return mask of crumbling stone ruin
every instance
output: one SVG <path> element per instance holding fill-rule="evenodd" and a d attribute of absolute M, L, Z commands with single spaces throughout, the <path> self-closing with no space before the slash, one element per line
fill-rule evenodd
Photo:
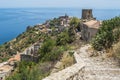
<path fill-rule="evenodd" d="M 82 19 L 85 19 L 90 20 L 95 18 L 93 18 L 92 9 L 82 9 Z"/>

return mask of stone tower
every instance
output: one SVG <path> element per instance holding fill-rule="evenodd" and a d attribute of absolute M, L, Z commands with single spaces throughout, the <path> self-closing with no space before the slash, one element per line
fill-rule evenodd
<path fill-rule="evenodd" d="M 87 20 L 93 19 L 92 9 L 82 9 L 82 19 L 89 19 Z"/>

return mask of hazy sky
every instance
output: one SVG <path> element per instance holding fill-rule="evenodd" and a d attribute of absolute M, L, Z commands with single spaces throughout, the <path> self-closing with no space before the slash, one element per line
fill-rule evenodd
<path fill-rule="evenodd" d="M 103 8 L 107 9 L 105 8 L 110 9 L 108 8 L 112 9 L 110 8 L 115 9 L 120 9 L 120 0 L 0 0 L 0 8 L 17 8 L 32 7 L 71 7 L 86 8 L 98 8 L 105 9 Z"/>

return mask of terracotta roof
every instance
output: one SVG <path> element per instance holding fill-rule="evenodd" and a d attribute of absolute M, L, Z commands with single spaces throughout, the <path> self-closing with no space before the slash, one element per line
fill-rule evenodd
<path fill-rule="evenodd" d="M 100 21 L 94 20 L 90 20 L 90 21 L 83 23 L 86 25 L 90 28 L 94 28 L 98 29 L 100 26 Z"/>

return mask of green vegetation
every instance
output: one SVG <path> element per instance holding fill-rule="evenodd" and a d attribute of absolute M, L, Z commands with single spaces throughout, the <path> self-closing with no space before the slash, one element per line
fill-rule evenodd
<path fill-rule="evenodd" d="M 43 44 L 39 51 L 40 55 L 40 59 L 42 59 L 39 61 L 53 61 L 53 62 L 60 59 L 63 54 L 63 52 L 69 49 L 68 46 L 69 44 L 75 41 L 75 30 L 79 23 L 80 22 L 79 19 L 74 17 L 75 18 L 72 18 L 70 25 L 71 23 L 71 27 L 70 27 L 67 29 L 63 30 L 63 31 L 52 38 L 51 37 L 50 35 L 47 39 L 46 37 L 45 42 L 44 40 Z"/>
<path fill-rule="evenodd" d="M 14 55 L 18 52 L 22 52 L 23 51 L 28 47 L 36 42 L 38 42 L 42 40 L 42 41 L 46 38 L 48 37 L 46 36 L 49 36 L 44 33 L 40 32 L 40 31 L 35 29 L 36 26 L 32 27 L 33 26 L 28 26 L 26 31 L 19 35 L 13 40 L 9 42 L 4 43 L 6 44 L 0 45 L 0 62 L 2 62 L 8 60 L 8 58 L 9 58 Z M 74 17 L 73 17 L 70 22 L 70 27 L 69 25 L 68 30 L 62 31 L 63 32 L 59 34 L 59 33 L 52 31 L 55 32 L 50 35 L 55 36 L 57 36 L 57 41 L 56 41 L 57 43 L 55 44 L 60 45 L 65 45 L 71 43 L 75 40 L 75 31 L 76 29 L 79 25 L 80 20 L 78 18 Z M 60 20 L 59 18 L 55 18 L 52 20 L 50 20 L 50 25 L 53 30 L 55 30 L 56 27 L 54 26 L 60 25 Z"/>
<path fill-rule="evenodd" d="M 119 41 L 120 37 L 120 17 L 116 17 L 110 20 L 107 20 L 103 21 L 102 26 L 99 30 L 97 34 L 93 40 L 92 41 L 92 45 L 95 50 L 98 50 L 107 49 L 111 47 L 112 47 L 113 44 Z"/>
<path fill-rule="evenodd" d="M 76 38 L 75 37 L 75 29 L 77 28 L 72 27 L 71 26 L 68 30 L 69 41 L 67 42 L 71 43 L 74 42 Z"/>
<path fill-rule="evenodd" d="M 71 36 L 68 35 L 68 31 L 65 31 L 63 32 L 57 36 L 56 44 L 59 45 L 66 45 L 69 41 L 69 37 Z"/>
<path fill-rule="evenodd" d="M 66 68 L 67 67 L 68 67 L 74 64 L 75 62 L 75 60 L 73 54 L 75 52 L 66 52 L 68 51 L 64 52 L 63 56 L 60 61 L 61 63 L 58 67 L 57 65 L 58 71 L 59 71 Z"/>
<path fill-rule="evenodd" d="M 48 38 L 43 43 L 42 47 L 40 48 L 39 53 L 40 53 L 40 59 L 41 61 L 56 61 L 60 54 L 61 51 L 59 52 L 60 49 L 57 49 L 57 47 L 54 40 L 50 38 L 48 39 Z M 57 50 L 56 50 L 57 49 Z"/>
<path fill-rule="evenodd" d="M 108 55 L 108 56 L 113 57 L 114 57 L 120 60 L 120 17 L 117 17 L 113 18 L 111 20 L 107 20 L 103 21 L 102 26 L 99 30 L 97 34 L 93 40 L 92 41 L 92 45 L 95 50 L 103 50 L 103 49 L 107 50 L 109 54 Z"/>
<path fill-rule="evenodd" d="M 79 25 L 80 21 L 81 20 L 76 17 L 73 17 L 70 22 L 70 25 L 73 26 L 77 27 Z"/>
<path fill-rule="evenodd" d="M 75 41 L 75 32 L 73 28 L 74 27 L 70 27 L 69 29 L 64 31 L 59 34 L 58 34 L 56 42 L 57 45 L 65 45 L 71 43 Z"/>
<path fill-rule="evenodd" d="M 0 46 L 0 62 L 2 62 L 8 59 L 9 57 L 10 59 L 10 55 L 11 56 L 17 53 L 18 52 L 16 51 L 21 52 L 31 45 L 34 44 L 34 43 L 39 41 L 43 39 L 43 41 L 46 36 L 45 34 L 40 32 L 39 30 L 35 30 L 34 27 L 30 27 L 28 28 L 27 28 L 26 32 L 24 32 L 21 34 L 17 36 L 17 38 L 9 42 L 7 42 L 4 44 Z"/>
<path fill-rule="evenodd" d="M 60 25 L 60 19 L 58 18 L 54 18 L 52 21 L 51 19 L 49 24 L 51 25 L 49 26 L 56 26 Z"/>
<path fill-rule="evenodd" d="M 76 29 L 80 30 L 78 29 L 80 22 L 80 20 L 78 18 L 74 17 L 73 17 L 70 22 L 70 28 L 69 26 L 68 30 L 64 30 L 62 33 L 57 36 L 57 45 L 63 45 L 74 42 L 75 40 L 75 31 Z"/>
<path fill-rule="evenodd" d="M 42 63 L 36 64 L 32 62 L 28 62 L 22 61 L 24 62 L 21 62 L 17 64 L 18 68 L 16 70 L 13 74 L 14 75 L 12 75 L 5 80 L 42 80 L 42 78 L 48 75 L 50 71 L 51 70 L 45 67 L 46 66 L 50 64 L 51 63 L 47 64 L 49 63 L 45 64 L 44 62 L 44 64 Z"/>
<path fill-rule="evenodd" d="M 70 49 L 70 44 L 74 42 L 75 40 L 75 30 L 79 25 L 79 19 L 75 18 L 74 17 L 71 21 L 70 26 L 66 28 L 62 31 L 59 33 L 54 33 L 54 36 L 52 33 L 50 34 L 43 33 L 36 29 L 36 26 L 33 27 L 29 26 L 27 28 L 26 32 L 24 32 L 17 37 L 16 39 L 6 43 L 5 44 L 0 46 L 0 53 L 3 53 L 4 53 L 9 56 L 8 57 L 4 56 L 3 59 L 6 58 L 8 58 L 13 55 L 17 53 L 18 52 L 16 51 L 21 52 L 36 42 L 43 41 L 43 45 L 42 43 L 41 47 L 38 52 L 40 55 L 39 63 L 36 64 L 32 62 L 26 62 L 24 61 L 17 64 L 17 69 L 15 69 L 15 70 L 11 76 L 6 79 L 7 80 L 41 80 L 42 78 L 48 76 L 52 68 L 58 60 L 60 60 L 63 55 L 64 52 Z M 74 63 L 73 53 L 69 53 L 69 55 L 66 55 L 65 59 L 62 60 L 66 62 L 65 63 L 64 65 L 68 66 Z M 51 27 L 54 31 L 55 27 L 53 27 L 60 24 L 60 20 L 56 18 L 55 19 L 50 21 L 50 22 Z M 1 54 L 1 58 L 3 55 Z M 70 62 L 71 61 L 73 62 Z"/>
<path fill-rule="evenodd" d="M 70 26 L 73 28 L 75 29 L 73 30 L 78 29 L 76 30 L 80 31 L 80 26 L 79 28 L 80 24 L 80 19 L 76 18 L 78 17 L 73 17 L 70 22 Z"/>
<path fill-rule="evenodd" d="M 113 51 L 112 49 L 113 56 L 120 60 L 120 40 L 118 43 L 113 46 Z"/>
<path fill-rule="evenodd" d="M 19 62 L 21 63 L 17 64 L 18 67 L 16 75 L 14 72 L 14 76 L 12 76 L 6 79 L 7 80 L 31 80 L 33 76 L 34 78 L 38 77 L 38 73 L 37 75 L 32 74 L 35 72 L 32 70 L 34 65 L 36 65 L 32 62 Z M 38 80 L 37 78 L 36 80 Z M 29 74 L 29 75 L 28 76 L 28 74 Z"/>
<path fill-rule="evenodd" d="M 49 37 L 44 40 L 46 41 L 44 41 L 42 46 L 39 51 L 40 55 L 41 62 L 42 61 L 53 61 L 53 62 L 60 59 L 63 54 L 63 52 L 69 49 L 68 47 L 68 43 L 69 39 L 68 34 L 67 32 L 60 32 L 62 33 L 58 34 L 57 39 L 53 38 L 53 39 Z"/>

